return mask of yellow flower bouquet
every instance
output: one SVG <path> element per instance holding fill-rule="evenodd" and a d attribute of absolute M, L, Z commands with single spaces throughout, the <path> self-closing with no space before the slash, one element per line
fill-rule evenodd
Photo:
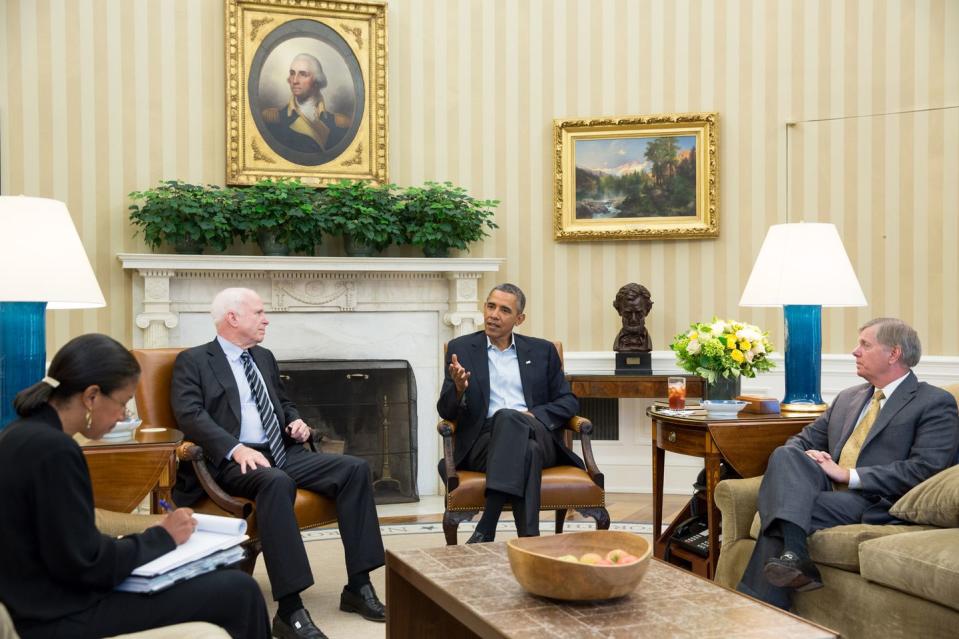
<path fill-rule="evenodd" d="M 726 378 L 755 377 L 757 372 L 768 371 L 776 365 L 767 358 L 774 348 L 768 339 L 768 334 L 756 326 L 733 320 L 721 320 L 714 317 L 710 323 L 692 323 L 689 330 L 675 336 L 669 348 L 676 353 L 678 365 L 685 370 L 699 375 L 712 384 L 721 376 Z"/>

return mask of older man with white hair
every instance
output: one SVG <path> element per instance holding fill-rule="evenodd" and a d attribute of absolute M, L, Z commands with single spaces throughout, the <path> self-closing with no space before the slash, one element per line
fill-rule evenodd
<path fill-rule="evenodd" d="M 357 457 L 310 452 L 301 445 L 311 433 L 285 392 L 275 357 L 261 345 L 269 322 L 259 295 L 247 288 L 229 288 L 218 293 L 211 306 L 217 335 L 211 342 L 183 351 L 176 359 L 172 380 L 171 401 L 179 428 L 203 449 L 209 469 L 218 483 L 230 493 L 254 500 L 264 559 L 278 609 L 272 629 L 275 638 L 325 638 L 303 606 L 300 594 L 314 582 L 294 512 L 295 491 L 298 486 L 334 499 L 345 553 L 348 582 L 341 595 L 340 610 L 357 613 L 372 621 L 385 621 L 385 609 L 370 583 L 369 572 L 384 565 L 384 554 L 367 462 Z M 173 496 L 178 505 L 187 506 L 203 494 L 190 464 L 182 464 Z"/>

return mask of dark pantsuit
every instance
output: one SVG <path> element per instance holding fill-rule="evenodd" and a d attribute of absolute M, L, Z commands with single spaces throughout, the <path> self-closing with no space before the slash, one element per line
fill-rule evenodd
<path fill-rule="evenodd" d="M 87 610 L 41 625 L 18 625 L 18 632 L 23 639 L 41 639 L 67 637 L 74 639 L 94 638 L 141 631 L 157 627 L 193 621 L 206 621 L 222 627 L 234 638 L 261 638 L 269 636 L 269 622 L 266 608 L 257 583 L 249 576 L 237 570 L 221 570 L 199 576 L 181 583 L 167 590 L 151 595 L 115 592 Z"/>
<path fill-rule="evenodd" d="M 243 475 L 238 464 L 229 463 L 216 479 L 228 492 L 255 500 L 258 526 L 263 548 L 263 554 L 275 599 L 304 590 L 314 582 L 294 512 L 295 489 L 304 488 L 335 500 L 341 537 L 344 548 L 348 575 L 374 570 L 384 564 L 384 553 L 373 496 L 369 467 L 366 461 L 352 456 L 309 452 L 299 445 L 287 447 L 287 462 L 283 469 L 260 467 Z M 268 449 L 259 448 L 272 461 Z"/>
<path fill-rule="evenodd" d="M 790 589 L 773 586 L 764 578 L 763 569 L 767 559 L 781 555 L 783 551 L 782 535 L 776 522 L 785 521 L 797 525 L 809 534 L 818 530 L 844 524 L 860 523 L 864 512 L 874 503 L 857 490 L 834 491 L 832 483 L 816 462 L 810 458 L 799 447 L 781 446 L 772 453 L 758 496 L 758 510 L 762 515 L 762 531 L 738 588 L 740 591 L 786 609 L 790 607 Z"/>
<path fill-rule="evenodd" d="M 557 465 L 558 451 L 554 441 L 543 424 L 536 419 L 519 411 L 504 409 L 485 421 L 483 428 L 467 455 L 461 468 L 486 473 L 486 489 L 502 492 L 518 499 L 520 512 L 514 512 L 518 529 L 524 535 L 539 535 L 539 513 L 542 469 Z"/>

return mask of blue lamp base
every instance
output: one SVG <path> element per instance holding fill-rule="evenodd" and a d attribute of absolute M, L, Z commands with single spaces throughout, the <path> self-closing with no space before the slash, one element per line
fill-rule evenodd
<path fill-rule="evenodd" d="M 45 373 L 46 360 L 45 341 L 45 316 L 46 302 L 0 302 L 0 430 L 17 417 L 12 404 L 15 394 L 41 380 Z"/>
<path fill-rule="evenodd" d="M 785 373 L 786 395 L 781 404 L 783 410 L 791 412 L 824 412 L 827 407 L 821 396 L 821 305 L 784 305 L 785 329 Z"/>

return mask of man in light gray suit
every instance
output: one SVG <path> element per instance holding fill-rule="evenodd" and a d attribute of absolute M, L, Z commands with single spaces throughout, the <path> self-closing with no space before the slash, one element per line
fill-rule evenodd
<path fill-rule="evenodd" d="M 758 506 L 762 530 L 738 590 L 788 610 L 792 591 L 813 590 L 822 586 L 822 578 L 807 552 L 806 537 L 818 529 L 853 523 L 881 524 L 896 521 L 887 511 L 905 492 L 954 462 L 959 441 L 959 421 L 955 399 L 945 390 L 918 381 L 911 369 L 920 360 L 921 346 L 916 331 L 899 319 L 878 318 L 861 327 L 858 346 L 853 352 L 858 373 L 867 383 L 842 391 L 824 414 L 772 453 L 759 493 Z"/>

